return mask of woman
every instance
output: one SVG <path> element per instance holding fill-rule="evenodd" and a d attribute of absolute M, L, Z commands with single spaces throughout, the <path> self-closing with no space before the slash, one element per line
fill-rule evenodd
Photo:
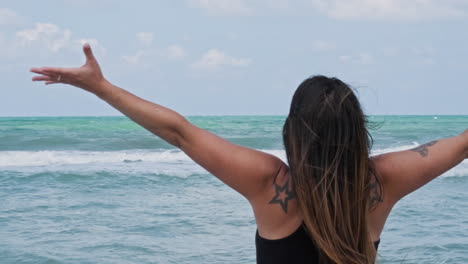
<path fill-rule="evenodd" d="M 356 97 L 350 88 L 338 79 L 318 76 L 305 80 L 294 94 L 289 114 L 283 127 L 283 139 L 289 165 L 272 155 L 233 144 L 209 132 L 194 126 L 179 114 L 163 106 L 149 102 L 113 85 L 105 79 L 89 45 L 85 44 L 83 48 L 87 61 L 81 68 L 32 68 L 32 72 L 39 74 L 32 81 L 43 81 L 47 84 L 64 83 L 79 87 L 96 95 L 151 132 L 179 148 L 204 168 L 247 198 L 253 209 L 257 225 L 256 243 L 258 263 L 374 263 L 380 236 L 389 213 L 397 201 L 458 164 L 468 157 L 468 130 L 458 136 L 433 141 L 411 150 L 401 151 L 370 157 L 371 139 L 366 128 L 367 122 Z"/>

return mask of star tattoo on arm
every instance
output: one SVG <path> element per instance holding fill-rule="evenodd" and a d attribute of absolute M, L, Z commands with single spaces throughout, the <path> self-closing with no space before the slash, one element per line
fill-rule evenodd
<path fill-rule="evenodd" d="M 276 193 L 272 200 L 268 203 L 271 204 L 280 204 L 281 208 L 283 209 L 286 214 L 287 212 L 288 206 L 288 202 L 291 200 L 296 198 L 296 197 L 295 193 L 291 190 L 289 188 L 289 178 L 282 187 L 275 182 L 274 184 Z"/>
<path fill-rule="evenodd" d="M 428 147 L 431 146 L 432 146 L 438 142 L 437 139 L 436 141 L 432 141 L 428 143 L 424 144 L 412 149 L 411 150 L 419 153 L 422 157 L 426 157 L 427 156 L 429 152 Z"/>

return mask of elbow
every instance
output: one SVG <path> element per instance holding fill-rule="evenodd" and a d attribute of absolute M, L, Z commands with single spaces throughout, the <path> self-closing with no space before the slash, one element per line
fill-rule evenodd
<path fill-rule="evenodd" d="M 191 123 L 186 119 L 182 116 L 180 116 L 180 118 L 176 124 L 173 129 L 173 143 L 170 143 L 180 149 L 182 149 L 183 146 L 186 140 L 186 136 L 189 130 Z"/>
<path fill-rule="evenodd" d="M 167 135 L 166 141 L 170 144 L 180 149 L 182 145 L 182 138 L 179 132 L 177 131 L 172 131 L 168 137 Z"/>
<path fill-rule="evenodd" d="M 171 131 L 169 136 L 167 142 L 180 149 L 182 149 L 183 145 L 185 141 L 185 137 L 187 129 L 190 124 L 190 122 L 182 116 L 179 117 L 179 118 L 169 130 Z"/>
<path fill-rule="evenodd" d="M 179 136 L 178 132 L 171 129 L 163 128 L 154 128 L 150 130 L 153 134 L 159 137 L 168 143 L 178 148 L 180 148 L 181 142 L 180 136 Z"/>
<path fill-rule="evenodd" d="M 174 118 L 170 124 L 163 127 L 153 127 L 150 131 L 154 134 L 158 136 L 168 143 L 178 148 L 181 148 L 184 140 L 183 136 L 185 128 L 189 123 L 185 118 L 181 116 L 176 116 L 178 117 Z"/>

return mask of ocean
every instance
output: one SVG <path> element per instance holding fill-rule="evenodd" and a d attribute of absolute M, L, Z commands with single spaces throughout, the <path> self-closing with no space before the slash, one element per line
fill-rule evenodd
<path fill-rule="evenodd" d="M 255 249 L 254 240 L 256 227 L 252 211 L 246 199 L 225 185 L 191 160 L 182 152 L 142 128 L 125 117 L 0 117 L 0 263 L 105 263 L 119 264 L 128 263 L 248 263 L 255 264 Z M 380 263 L 468 263 L 468 159 L 459 165 L 403 199 L 394 207 L 382 234 L 378 254 Z M 411 148 L 436 139 L 458 135 L 468 128 L 468 116 L 370 116 L 373 126 L 371 131 L 374 141 L 372 155 Z M 194 116 L 186 118 L 195 124 L 237 144 L 271 153 L 285 160 L 281 134 L 284 116 Z"/>

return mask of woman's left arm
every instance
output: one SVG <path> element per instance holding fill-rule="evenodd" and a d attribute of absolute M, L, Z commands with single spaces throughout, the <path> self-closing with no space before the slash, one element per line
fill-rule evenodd
<path fill-rule="evenodd" d="M 377 169 L 383 178 L 384 190 L 384 195 L 394 204 L 405 196 L 426 184 L 462 162 L 468 157 L 468 129 L 466 131 L 456 136 L 441 139 L 430 142 L 409 150 L 386 153 L 372 157 L 377 167 Z"/>
<path fill-rule="evenodd" d="M 192 124 L 181 115 L 174 111 L 161 105 L 150 102 L 110 83 L 104 77 L 89 45 L 85 45 L 83 49 L 86 56 L 86 62 L 81 68 L 54 68 L 48 67 L 31 69 L 31 71 L 40 75 L 33 78 L 33 81 L 44 81 L 48 84 L 63 83 L 79 87 L 94 94 L 149 131 L 182 150 L 191 158 L 222 181 L 243 195 L 252 202 L 256 197 L 264 193 L 268 186 L 271 186 L 273 179 L 285 165 L 279 158 L 267 153 L 234 144 L 208 131 L 202 129 Z"/>

